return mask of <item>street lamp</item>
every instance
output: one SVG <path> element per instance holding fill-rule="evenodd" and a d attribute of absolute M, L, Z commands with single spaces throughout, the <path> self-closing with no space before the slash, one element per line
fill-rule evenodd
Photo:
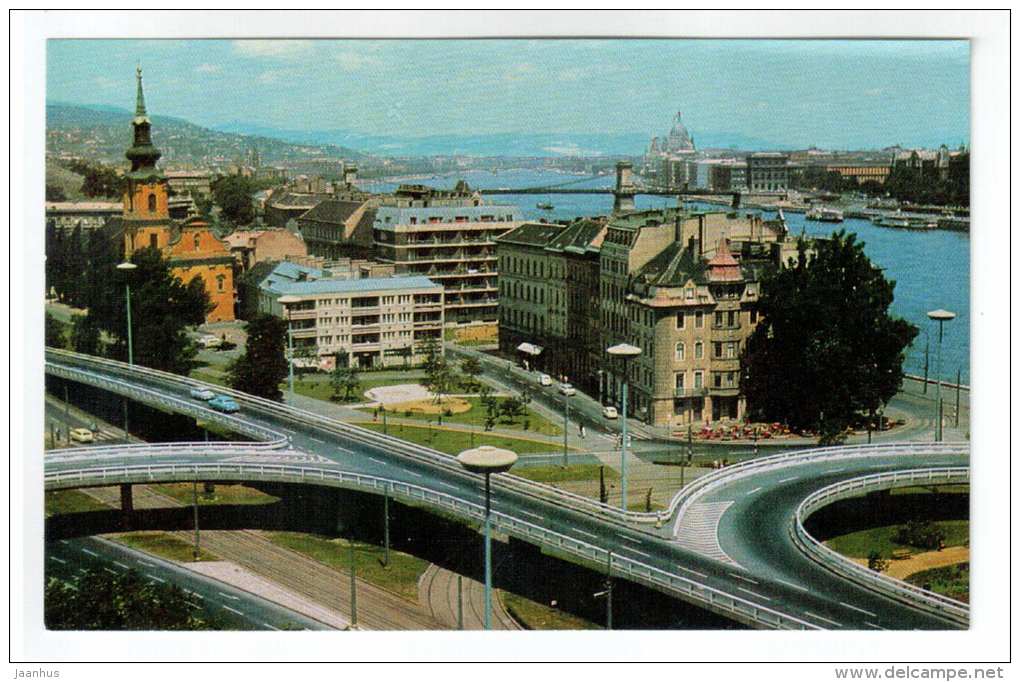
<path fill-rule="evenodd" d="M 290 306 L 301 301 L 299 297 L 291 295 L 284 295 L 277 299 L 278 303 L 284 306 L 287 312 L 288 328 L 288 372 L 289 384 L 290 402 L 293 406 L 294 400 L 294 376 L 293 365 L 294 355 L 292 325 L 292 316 Z"/>
<path fill-rule="evenodd" d="M 130 284 L 128 278 L 125 279 L 126 297 L 126 313 L 127 337 L 128 361 L 129 365 L 133 365 L 133 345 L 132 334 L 131 311 L 131 303 Z M 133 262 L 122 262 L 115 267 L 127 275 L 138 268 Z"/>
<path fill-rule="evenodd" d="M 607 352 L 610 356 L 621 359 L 623 363 L 622 402 L 621 427 L 622 438 L 621 449 L 621 476 L 622 510 L 627 511 L 627 462 L 626 458 L 627 444 L 627 413 L 628 381 L 629 377 L 628 370 L 628 361 L 641 354 L 641 349 L 630 344 L 622 343 L 608 348 Z"/>
<path fill-rule="evenodd" d="M 495 473 L 508 471 L 519 458 L 515 452 L 490 446 L 480 446 L 460 453 L 457 457 L 460 464 L 467 470 L 473 473 L 483 474 L 485 478 L 484 548 L 485 553 L 484 622 L 484 629 L 491 630 L 492 596 L 491 598 L 492 584 L 491 535 L 490 512 L 491 507 L 490 476 Z"/>
<path fill-rule="evenodd" d="M 955 318 L 956 314 L 947 310 L 939 309 L 926 313 L 930 319 L 938 321 L 939 325 L 939 332 L 937 349 L 936 368 L 936 405 L 935 409 L 936 421 L 935 441 L 938 442 L 942 440 L 941 388 L 942 379 L 941 374 L 941 353 L 944 323 Z"/>

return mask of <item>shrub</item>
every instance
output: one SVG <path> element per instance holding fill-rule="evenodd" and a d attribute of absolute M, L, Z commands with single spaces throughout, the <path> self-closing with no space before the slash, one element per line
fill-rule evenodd
<path fill-rule="evenodd" d="M 898 528 L 895 540 L 899 543 L 925 549 L 937 549 L 945 540 L 945 531 L 937 524 L 929 520 L 910 520 L 905 525 Z"/>

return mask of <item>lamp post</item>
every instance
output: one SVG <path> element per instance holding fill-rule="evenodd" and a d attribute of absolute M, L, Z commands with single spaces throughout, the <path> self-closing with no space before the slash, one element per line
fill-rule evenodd
<path fill-rule="evenodd" d="M 287 312 L 288 330 L 288 377 L 290 398 L 290 402 L 293 406 L 294 400 L 294 374 L 293 367 L 294 355 L 291 305 L 300 302 L 301 299 L 296 296 L 290 295 L 285 295 L 278 298 L 277 301 L 284 306 Z"/>
<path fill-rule="evenodd" d="M 627 511 L 627 462 L 626 458 L 627 448 L 627 424 L 628 408 L 627 404 L 629 373 L 628 361 L 640 355 L 641 349 L 630 344 L 622 343 L 608 348 L 607 352 L 610 356 L 621 359 L 623 363 L 623 378 L 621 391 L 622 395 L 621 432 L 621 486 L 622 500 L 621 505 L 623 510 Z"/>
<path fill-rule="evenodd" d="M 563 467 L 566 468 L 569 466 L 568 455 L 568 430 L 569 422 L 569 396 L 565 394 L 563 397 L 564 409 L 564 418 L 563 429 L 564 433 L 563 444 Z"/>
<path fill-rule="evenodd" d="M 491 500 L 490 475 L 508 471 L 519 458 L 513 451 L 487 446 L 480 446 L 460 453 L 457 457 L 460 464 L 467 470 L 473 473 L 483 474 L 485 479 L 484 545 L 485 558 L 484 617 L 484 629 L 491 630 L 492 596 L 491 524 L 490 520 Z"/>
<path fill-rule="evenodd" d="M 128 361 L 129 365 L 133 365 L 133 344 L 132 333 L 131 310 L 131 300 L 130 285 L 129 281 L 125 278 L 126 304 L 127 349 L 128 351 Z M 115 267 L 127 275 L 138 268 L 133 262 L 122 262 Z"/>
<path fill-rule="evenodd" d="M 955 313 L 941 309 L 927 312 L 929 318 L 939 323 L 939 330 L 936 361 L 936 401 L 935 412 L 936 420 L 935 441 L 940 442 L 943 436 L 942 429 L 941 386 L 942 381 L 941 370 L 941 353 L 944 323 L 953 319 L 956 317 Z"/>

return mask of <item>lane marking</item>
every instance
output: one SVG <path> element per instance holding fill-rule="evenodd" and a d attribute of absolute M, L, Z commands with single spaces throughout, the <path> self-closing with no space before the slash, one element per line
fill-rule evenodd
<path fill-rule="evenodd" d="M 67 561 L 55 556 L 48 557 L 52 560 L 57 562 L 61 564 L 65 564 L 68 562 Z"/>
<path fill-rule="evenodd" d="M 268 623 L 263 622 L 263 625 L 273 630 L 279 631 L 280 629 L 275 627 L 272 625 Z"/>
<path fill-rule="evenodd" d="M 844 602 L 840 602 L 840 604 L 847 608 L 860 612 L 873 617 L 877 618 L 877 614 L 874 613 L 855 606 Z"/>
<path fill-rule="evenodd" d="M 129 566 L 121 562 L 115 560 L 113 563 L 118 566 L 127 570 L 131 570 Z"/>
<path fill-rule="evenodd" d="M 204 596 L 196 592 L 188 590 L 184 591 L 196 598 L 204 600 Z"/>
<path fill-rule="evenodd" d="M 542 520 L 544 520 L 544 517 L 538 514 L 528 511 L 524 510 L 520 510 L 520 513 Z"/>
<path fill-rule="evenodd" d="M 680 566 L 677 566 L 678 569 L 698 576 L 703 578 L 707 578 L 708 576 L 707 574 Z"/>
<path fill-rule="evenodd" d="M 742 587 L 737 587 L 736 589 L 764 600 L 767 601 L 771 601 L 771 598 L 765 596 L 747 589 Z"/>
<path fill-rule="evenodd" d="M 114 575 L 118 575 L 117 571 L 114 570 L 107 567 L 103 567 L 103 571 L 104 570 Z"/>
<path fill-rule="evenodd" d="M 648 558 L 652 558 L 651 555 L 628 546 L 624 548 L 632 553 L 640 555 Z"/>
<path fill-rule="evenodd" d="M 578 533 L 588 536 L 592 538 L 597 538 L 598 536 L 594 534 L 575 527 L 571 527 L 572 530 Z"/>
<path fill-rule="evenodd" d="M 238 601 L 240 597 L 238 597 L 221 592 L 217 592 L 220 596 L 233 600 Z"/>
<path fill-rule="evenodd" d="M 757 487 L 752 490 L 747 492 L 746 495 L 751 495 L 756 493 L 762 489 L 761 487 Z"/>
<path fill-rule="evenodd" d="M 194 603 L 189 601 L 186 601 L 187 604 L 192 607 L 197 609 L 201 608 L 200 605 Z"/>
<path fill-rule="evenodd" d="M 836 473 L 841 472 L 845 470 L 845 466 L 844 468 L 838 468 L 829 470 L 825 473 Z"/>
<path fill-rule="evenodd" d="M 864 624 L 870 627 L 880 630 L 886 630 L 886 628 L 884 628 L 878 625 L 868 622 L 864 622 Z"/>
<path fill-rule="evenodd" d="M 614 533 L 626 541 L 642 544 L 642 540 L 630 536 L 619 532 Z"/>
<path fill-rule="evenodd" d="M 779 480 L 778 483 L 782 483 L 796 480 L 799 478 L 795 476 L 792 477 L 790 477 Z"/>
<path fill-rule="evenodd" d="M 728 574 L 733 577 L 751 584 L 758 585 L 759 583 L 754 580 L 741 575 L 730 572 Z"/>
<path fill-rule="evenodd" d="M 420 478 L 423 477 L 423 474 L 404 468 L 401 468 L 401 470 L 409 474 Z"/>
<path fill-rule="evenodd" d="M 226 605 L 224 605 L 221 607 L 243 617 L 244 613 L 238 610 Z"/>
<path fill-rule="evenodd" d="M 82 552 L 94 557 L 100 556 L 96 553 L 86 548 L 82 548 Z"/>
<path fill-rule="evenodd" d="M 451 489 L 458 490 L 460 489 L 456 486 L 452 484 L 442 481 L 438 481 L 437 484 Z"/>
<path fill-rule="evenodd" d="M 777 578 L 776 580 L 790 587 L 803 591 L 808 592 L 808 589 L 800 585 L 795 584 L 786 580 Z"/>
<path fill-rule="evenodd" d="M 137 563 L 149 567 L 155 567 L 155 565 L 144 561 L 140 559 L 136 559 Z"/>
<path fill-rule="evenodd" d="M 831 624 L 839 627 L 843 627 L 841 623 L 832 620 L 804 610 L 804 614 L 811 617 L 827 622 Z"/>
<path fill-rule="evenodd" d="M 385 465 L 386 463 L 385 461 L 378 459 L 374 457 L 369 457 L 370 460 L 379 464 Z"/>
<path fill-rule="evenodd" d="M 163 579 L 153 575 L 147 573 L 146 576 L 156 581 L 162 583 L 167 582 Z"/>
<path fill-rule="evenodd" d="M 59 540 L 60 543 L 65 545 L 69 544 L 69 541 L 67 540 Z"/>

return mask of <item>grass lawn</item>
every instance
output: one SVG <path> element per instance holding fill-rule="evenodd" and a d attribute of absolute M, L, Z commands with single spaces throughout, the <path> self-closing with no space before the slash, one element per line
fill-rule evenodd
<path fill-rule="evenodd" d="M 193 545 L 163 532 L 137 532 L 112 536 L 114 540 L 128 546 L 169 560 L 181 562 L 194 562 Z M 201 548 L 201 541 L 200 544 L 199 561 L 214 561 L 219 560 L 217 556 Z"/>
<path fill-rule="evenodd" d="M 968 494 L 971 486 L 964 484 L 959 485 L 945 485 L 930 487 L 915 486 L 899 488 L 895 488 L 890 491 L 890 495 L 927 494 Z"/>
<path fill-rule="evenodd" d="M 873 528 L 835 537 L 825 542 L 826 546 L 843 555 L 854 558 L 867 558 L 871 551 L 877 551 L 882 558 L 890 559 L 894 550 L 904 548 L 908 549 L 915 553 L 927 551 L 898 543 L 894 541 L 898 529 L 902 524 Z M 950 520 L 936 522 L 946 533 L 945 547 L 966 545 L 969 540 L 969 520 Z"/>
<path fill-rule="evenodd" d="M 969 562 L 927 570 L 908 576 L 905 580 L 914 585 L 922 587 L 927 583 L 932 591 L 964 602 L 969 602 Z"/>
<path fill-rule="evenodd" d="M 651 504 L 651 510 L 648 509 L 643 495 L 637 495 L 639 499 L 629 502 L 628 506 L 628 510 L 638 512 L 651 512 L 662 511 L 666 509 L 666 506 L 653 500 Z M 632 499 L 635 494 L 631 491 L 628 498 Z"/>
<path fill-rule="evenodd" d="M 46 517 L 57 515 L 81 512 L 102 511 L 109 511 L 111 508 L 85 493 L 78 490 L 62 490 L 45 492 L 45 513 Z"/>
<path fill-rule="evenodd" d="M 225 387 L 227 386 L 226 377 L 226 372 L 222 370 L 207 366 L 193 369 L 190 373 L 191 377 L 205 382 Z"/>
<path fill-rule="evenodd" d="M 535 453 L 557 451 L 557 445 L 540 442 L 479 432 L 475 433 L 472 441 L 472 433 L 465 431 L 453 431 L 444 429 L 392 424 L 388 429 L 389 435 L 414 443 L 427 446 L 449 454 L 456 454 L 473 446 L 490 445 L 497 447 L 511 449 L 518 453 Z M 363 423 L 358 425 L 379 432 L 383 430 L 382 423 Z"/>
<path fill-rule="evenodd" d="M 424 371 L 419 369 L 398 370 L 394 369 L 375 372 L 361 372 L 358 376 L 360 385 L 356 391 L 352 392 L 352 403 L 366 402 L 365 392 L 377 387 L 414 383 L 418 383 L 424 379 Z M 321 400 L 330 401 L 333 392 L 330 383 L 330 376 L 325 373 L 310 373 L 300 380 L 295 376 L 295 392 L 305 396 Z M 283 391 L 288 390 L 286 382 L 280 386 Z"/>
<path fill-rule="evenodd" d="M 589 621 L 528 599 L 505 591 L 500 591 L 500 596 L 507 610 L 516 621 L 526 628 L 532 630 L 583 630 L 602 629 L 601 627 Z"/>
<path fill-rule="evenodd" d="M 565 467 L 557 465 L 546 465 L 515 468 L 512 472 L 516 475 L 536 482 L 549 483 L 584 480 L 598 480 L 600 465 L 594 464 L 576 464 Z M 605 467 L 605 481 L 619 480 L 619 474 L 609 467 Z"/>
<path fill-rule="evenodd" d="M 396 593 L 409 600 L 417 602 L 417 586 L 419 578 L 429 565 L 427 561 L 391 549 L 389 566 L 382 566 L 384 552 L 383 547 L 355 542 L 355 569 L 357 577 Z M 349 543 L 346 539 L 294 532 L 273 532 L 267 534 L 272 542 L 300 553 L 333 568 L 348 571 L 350 564 Z"/>
<path fill-rule="evenodd" d="M 528 421 L 528 431 L 548 435 L 562 435 L 562 428 L 529 408 L 526 408 L 526 414 L 509 424 L 501 419 L 497 420 L 496 425 L 501 428 L 517 429 L 524 430 L 524 422 Z M 471 406 L 468 411 L 454 414 L 450 416 L 443 416 L 443 422 L 472 425 L 484 428 L 487 412 L 480 399 L 476 397 L 464 398 Z M 435 420 L 436 416 L 413 412 L 409 414 L 399 411 L 390 411 L 390 415 L 402 418 L 411 418 L 425 421 L 429 419 Z M 374 408 L 359 408 L 370 415 L 374 412 Z"/>
<path fill-rule="evenodd" d="M 253 488 L 241 485 L 215 485 L 214 494 L 208 498 L 203 492 L 204 487 L 200 484 L 198 488 L 198 505 L 251 505 L 266 504 L 276 502 L 279 498 L 264 493 Z M 191 483 L 178 483 L 149 486 L 156 492 L 173 498 L 186 505 L 191 505 L 193 501 L 193 488 Z"/>

